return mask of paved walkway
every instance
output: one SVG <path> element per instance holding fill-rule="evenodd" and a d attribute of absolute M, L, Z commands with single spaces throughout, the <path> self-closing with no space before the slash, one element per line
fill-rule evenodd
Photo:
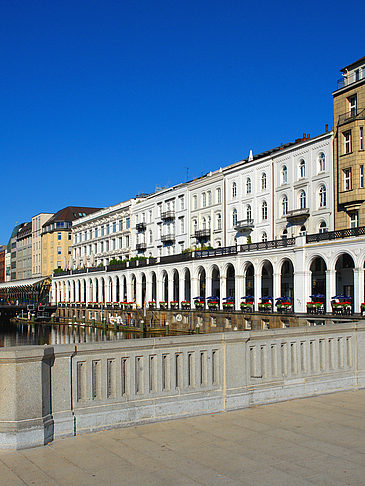
<path fill-rule="evenodd" d="M 0 452 L 0 486 L 31 485 L 63 485 L 68 486 L 119 485 L 174 485 L 256 485 L 365 485 L 365 391 L 346 392 L 258 407 L 244 410 L 99 432 L 56 441 L 48 446 L 14 452 Z"/>

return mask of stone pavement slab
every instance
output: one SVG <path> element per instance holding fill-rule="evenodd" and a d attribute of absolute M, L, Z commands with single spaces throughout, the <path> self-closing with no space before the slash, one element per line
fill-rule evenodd
<path fill-rule="evenodd" d="M 12 452 L 0 451 L 0 486 L 35 486 L 90 486 L 129 485 L 184 486 L 299 485 L 365 485 L 365 390 L 332 394 L 261 406 L 243 410 L 188 418 L 86 434 L 72 438 L 60 439 L 44 447 Z"/>

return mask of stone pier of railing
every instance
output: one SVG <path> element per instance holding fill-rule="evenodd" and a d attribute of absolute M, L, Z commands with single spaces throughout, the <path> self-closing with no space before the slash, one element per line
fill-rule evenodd
<path fill-rule="evenodd" d="M 343 390 L 350 390 L 365 386 L 365 323 L 243 332 L 229 332 L 204 335 L 128 340 L 88 344 L 4 348 L 0 350 L 0 448 L 23 448 L 46 444 L 59 437 L 74 435 L 87 431 L 138 424 L 154 421 L 238 409 L 255 405 Z"/>

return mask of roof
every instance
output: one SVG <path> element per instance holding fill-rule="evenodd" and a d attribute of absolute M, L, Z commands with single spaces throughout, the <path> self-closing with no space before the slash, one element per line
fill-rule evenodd
<path fill-rule="evenodd" d="M 361 58 L 347 66 L 346 66 L 339 71 L 344 72 L 355 67 L 359 64 L 359 65 L 364 63 L 365 61 L 365 56 Z"/>
<path fill-rule="evenodd" d="M 69 206 L 60 210 L 51 217 L 47 222 L 43 224 L 43 227 L 53 222 L 62 221 L 66 221 L 70 222 L 75 220 L 79 218 L 93 213 L 103 208 L 80 207 L 73 206 Z"/>
<path fill-rule="evenodd" d="M 23 227 L 19 229 L 17 236 L 17 240 L 30 236 L 32 231 L 32 222 L 27 222 Z"/>
<path fill-rule="evenodd" d="M 31 287 L 49 279 L 49 277 L 38 277 L 40 278 L 25 279 L 21 280 L 17 280 L 5 282 L 0 283 L 0 289 L 2 290 L 7 288 L 22 287 Z"/>

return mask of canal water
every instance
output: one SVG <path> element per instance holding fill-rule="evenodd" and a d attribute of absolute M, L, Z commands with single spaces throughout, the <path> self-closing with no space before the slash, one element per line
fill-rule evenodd
<path fill-rule="evenodd" d="M 153 336 L 150 333 L 130 332 L 96 329 L 91 327 L 84 327 L 68 325 L 28 324 L 21 323 L 15 324 L 5 320 L 0 320 L 0 347 L 4 347 L 30 345 L 42 345 L 46 344 L 51 345 L 62 344 L 85 343 L 120 340 L 125 339 L 133 339 Z M 154 338 L 157 334 L 153 333 Z"/>

